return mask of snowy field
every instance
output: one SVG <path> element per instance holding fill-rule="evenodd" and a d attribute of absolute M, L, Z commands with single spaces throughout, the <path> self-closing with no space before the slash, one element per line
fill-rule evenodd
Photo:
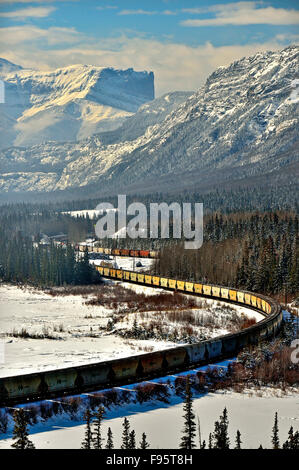
<path fill-rule="evenodd" d="M 118 336 L 105 333 L 99 333 L 99 326 L 105 326 L 113 311 L 102 306 L 88 306 L 84 304 L 86 299 L 75 295 L 53 297 L 47 294 L 31 289 L 22 289 L 15 286 L 0 285 L 0 338 L 5 344 L 5 363 L 0 365 L 0 377 L 28 372 L 44 370 L 105 360 L 144 352 L 144 348 L 151 346 L 154 350 L 173 346 L 173 343 L 159 341 L 125 340 Z M 17 338 L 5 335 L 14 331 L 20 332 L 23 327 L 30 333 L 42 333 L 47 332 L 58 339 L 33 339 Z"/>
<path fill-rule="evenodd" d="M 94 209 L 88 210 L 89 209 L 85 210 L 71 211 L 61 212 L 63 213 L 71 215 L 73 217 L 82 217 L 86 218 L 87 216 L 91 219 L 97 218 L 102 215 L 103 215 L 103 210 L 98 210 Z M 104 212 L 117 212 L 117 209 L 108 209 L 108 210 Z"/>

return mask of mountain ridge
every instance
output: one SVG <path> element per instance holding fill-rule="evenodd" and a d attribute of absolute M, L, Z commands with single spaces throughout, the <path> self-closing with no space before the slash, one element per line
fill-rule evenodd
<path fill-rule="evenodd" d="M 47 144 L 22 150 L 12 149 L 0 153 L 1 168 L 5 169 L 0 176 L 0 191 L 32 190 L 37 191 L 62 191 L 69 188 L 84 187 L 96 184 L 104 190 L 137 187 L 146 187 L 147 182 L 154 181 L 158 189 L 164 181 L 164 186 L 182 175 L 180 183 L 186 187 L 192 175 L 198 174 L 198 187 L 205 186 L 205 181 L 200 180 L 200 172 L 210 181 L 210 187 L 223 184 L 228 180 L 236 181 L 268 174 L 269 182 L 272 174 L 282 173 L 291 166 L 298 164 L 298 105 L 299 101 L 298 46 L 291 46 L 280 51 L 261 53 L 236 61 L 227 67 L 221 67 L 211 74 L 202 88 L 174 107 L 166 116 L 160 113 L 160 120 L 153 124 L 154 119 L 134 134 L 134 128 L 144 115 L 145 105 L 132 117 L 132 128 L 123 124 L 125 131 L 117 136 L 117 131 L 96 135 L 81 142 L 62 144 Z M 19 172 L 13 171 L 14 163 L 18 164 Z"/>

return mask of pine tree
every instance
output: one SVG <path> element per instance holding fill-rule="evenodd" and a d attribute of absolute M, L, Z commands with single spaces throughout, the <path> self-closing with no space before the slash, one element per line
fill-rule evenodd
<path fill-rule="evenodd" d="M 28 425 L 26 417 L 25 412 L 22 408 L 14 411 L 13 417 L 14 421 L 13 439 L 15 442 L 10 446 L 16 449 L 34 449 L 35 447 L 33 443 L 29 440 L 28 435 L 27 425 Z"/>
<path fill-rule="evenodd" d="M 136 437 L 135 432 L 136 431 L 132 430 L 129 435 L 129 449 L 136 449 Z"/>
<path fill-rule="evenodd" d="M 139 334 L 139 329 L 137 320 L 136 316 L 135 316 L 133 324 L 132 331 L 134 338 L 138 338 Z"/>
<path fill-rule="evenodd" d="M 193 406 L 192 393 L 190 383 L 190 378 L 191 377 L 187 376 L 185 394 L 185 403 L 183 408 L 185 413 L 184 416 L 184 421 L 183 436 L 181 440 L 180 448 L 185 449 L 190 449 L 195 448 L 194 438 L 196 434 L 196 429 L 195 416 L 193 412 Z"/>
<path fill-rule="evenodd" d="M 130 426 L 129 421 L 125 416 L 122 426 L 123 426 L 122 441 L 121 449 L 129 449 L 130 439 Z"/>
<path fill-rule="evenodd" d="M 212 435 L 210 432 L 209 437 L 209 444 L 208 448 L 211 449 L 213 448 L 212 439 Z"/>
<path fill-rule="evenodd" d="M 228 421 L 227 410 L 228 409 L 224 408 L 223 413 L 220 417 L 220 420 L 215 422 L 215 427 L 213 435 L 214 443 L 214 448 L 223 450 L 229 448 L 228 426 L 229 422 Z"/>
<path fill-rule="evenodd" d="M 279 449 L 279 437 L 278 420 L 278 415 L 276 411 L 275 416 L 274 425 L 272 429 L 272 443 L 273 449 Z"/>
<path fill-rule="evenodd" d="M 105 411 L 104 407 L 100 406 L 97 411 L 95 415 L 95 422 L 94 420 L 95 431 L 93 434 L 93 445 L 95 449 L 101 449 L 102 447 L 102 443 L 103 439 L 101 435 L 101 428 L 102 422 L 105 412 Z"/>
<path fill-rule="evenodd" d="M 107 438 L 106 449 L 112 449 L 114 448 L 113 439 L 113 435 L 110 427 L 109 426 L 107 434 Z"/>
<path fill-rule="evenodd" d="M 86 285 L 91 283 L 93 279 L 93 271 L 92 267 L 89 262 L 89 258 L 88 251 L 87 247 L 86 247 L 83 258 L 76 264 L 76 269 L 75 278 L 77 283 L 80 284 Z"/>
<path fill-rule="evenodd" d="M 283 444 L 282 448 L 284 449 L 293 450 L 299 450 L 299 431 L 296 431 L 295 434 L 292 426 L 291 426 L 288 433 L 288 437 L 287 441 Z"/>
<path fill-rule="evenodd" d="M 237 430 L 236 437 L 236 445 L 235 449 L 241 449 L 241 442 L 242 444 L 241 438 L 241 434 L 239 430 Z"/>
<path fill-rule="evenodd" d="M 92 431 L 91 427 L 92 415 L 90 408 L 87 408 L 85 413 L 84 415 L 84 419 L 86 423 L 85 437 L 82 443 L 82 449 L 91 449 L 92 443 Z"/>
<path fill-rule="evenodd" d="M 140 449 L 146 449 L 150 447 L 149 443 L 147 441 L 147 437 L 145 432 L 143 432 L 141 441 L 140 442 Z"/>
<path fill-rule="evenodd" d="M 199 417 L 197 415 L 198 429 L 198 434 L 199 448 L 201 449 L 205 449 L 206 445 L 206 443 L 204 439 L 202 442 L 201 437 L 201 429 Z"/>
<path fill-rule="evenodd" d="M 288 433 L 288 438 L 286 442 L 284 443 L 283 444 L 282 448 L 285 449 L 290 449 L 292 448 L 293 440 L 294 440 L 293 427 L 291 426 Z"/>

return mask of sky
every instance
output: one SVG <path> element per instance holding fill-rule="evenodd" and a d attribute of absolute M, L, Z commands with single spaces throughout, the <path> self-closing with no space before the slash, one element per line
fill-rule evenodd
<path fill-rule="evenodd" d="M 225 66 L 238 59 L 266 50 L 278 50 L 299 42 L 299 0 L 246 1 L 200 0 L 50 0 L 0 0 L 0 57 L 22 66 L 37 69 L 47 70 L 75 64 L 86 64 L 124 69 L 131 67 L 138 71 L 145 70 L 154 72 L 156 96 L 175 90 L 195 90 L 202 86 L 210 73 L 220 66 Z"/>

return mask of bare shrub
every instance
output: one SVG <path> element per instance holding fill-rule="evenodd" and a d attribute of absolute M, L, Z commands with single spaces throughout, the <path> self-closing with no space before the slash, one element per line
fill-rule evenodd
<path fill-rule="evenodd" d="M 86 305 L 106 305 L 115 310 L 121 306 L 121 304 L 127 304 L 122 308 L 122 312 L 136 311 L 140 312 L 153 311 L 163 311 L 175 308 L 177 309 L 182 308 L 195 308 L 197 304 L 194 298 L 177 293 L 166 293 L 162 292 L 159 294 L 146 295 L 145 293 L 137 293 L 131 289 L 127 289 L 122 286 L 118 285 L 117 288 L 112 288 L 102 287 L 99 293 L 98 293 L 91 299 L 86 301 Z M 107 288 L 109 291 L 109 295 L 107 295 Z"/>
<path fill-rule="evenodd" d="M 168 402 L 169 392 L 168 388 L 166 385 L 159 383 L 145 383 L 147 384 L 142 384 L 137 386 L 136 388 L 137 394 L 137 399 L 139 403 L 141 403 L 154 399 L 158 399 L 159 401 Z"/>
<path fill-rule="evenodd" d="M 107 406 L 113 404 L 115 405 L 119 403 L 119 399 L 118 392 L 115 388 L 111 388 L 113 389 L 104 392 L 104 394 L 106 401 Z"/>
<path fill-rule="evenodd" d="M 93 410 L 97 407 L 102 406 L 106 406 L 106 400 L 105 396 L 103 392 L 97 392 L 99 393 L 94 393 L 89 395 L 89 407 Z"/>
<path fill-rule="evenodd" d="M 38 412 L 38 408 L 36 406 L 32 406 L 30 407 L 26 407 L 26 414 L 28 418 L 29 423 L 32 425 L 37 423 Z"/>
<path fill-rule="evenodd" d="M 6 433 L 8 428 L 8 416 L 5 410 L 1 410 L 0 413 L 0 433 Z"/>
<path fill-rule="evenodd" d="M 179 396 L 183 396 L 185 392 L 187 379 L 186 376 L 177 376 L 175 380 L 175 393 Z"/>
<path fill-rule="evenodd" d="M 96 294 L 100 291 L 106 287 L 102 284 L 98 285 L 88 285 L 64 286 L 52 287 L 44 290 L 47 294 L 53 296 L 51 297 L 74 295 L 87 296 L 91 294 Z"/>
<path fill-rule="evenodd" d="M 16 330 L 15 327 L 11 333 L 7 333 L 7 336 L 26 339 L 48 339 L 55 340 L 62 339 L 58 337 L 50 334 L 48 329 L 47 327 L 43 327 L 42 333 L 37 333 L 29 332 L 26 328 L 22 327 L 21 330 Z"/>
<path fill-rule="evenodd" d="M 80 395 L 79 397 L 75 397 L 65 398 L 61 401 L 64 403 L 66 403 L 67 407 L 67 411 L 71 413 L 72 415 L 76 415 L 82 402 Z"/>
<path fill-rule="evenodd" d="M 244 329 L 252 326 L 256 324 L 256 319 L 254 318 L 250 318 L 246 317 L 242 320 L 244 321 L 241 323 L 240 329 Z"/>
<path fill-rule="evenodd" d="M 199 390 L 203 390 L 205 388 L 206 382 L 206 376 L 204 372 L 203 371 L 199 371 L 196 373 L 197 381 L 197 387 Z"/>
<path fill-rule="evenodd" d="M 55 406 L 55 403 L 48 403 L 42 402 L 39 407 L 39 413 L 42 418 L 46 420 L 50 418 L 54 415 L 58 414 L 58 409 L 60 409 Z"/>

